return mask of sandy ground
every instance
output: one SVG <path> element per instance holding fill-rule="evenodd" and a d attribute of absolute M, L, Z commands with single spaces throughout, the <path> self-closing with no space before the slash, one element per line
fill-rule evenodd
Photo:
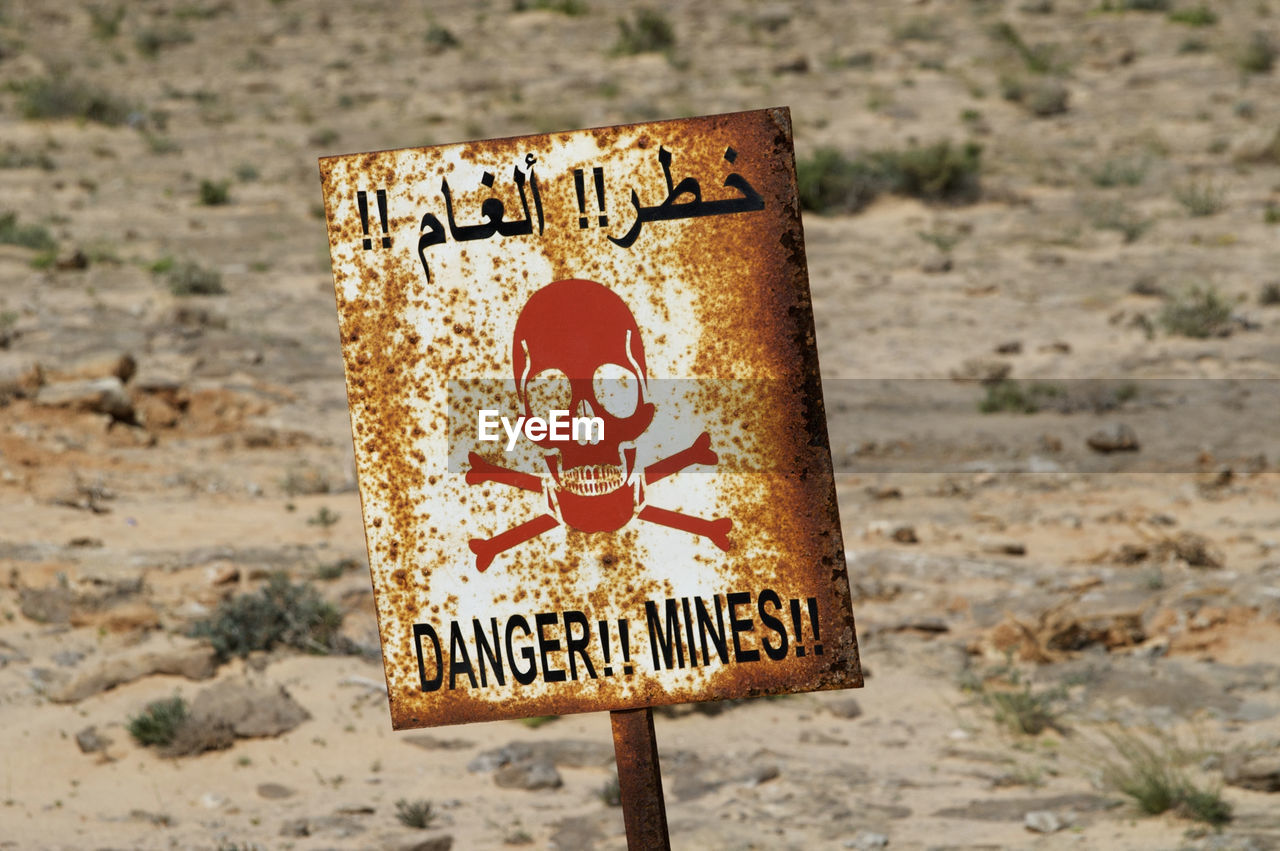
<path fill-rule="evenodd" d="M 0 244 L 0 848 L 372 848 L 625 847 L 620 810 L 606 805 L 608 718 L 602 714 L 399 733 L 390 731 L 359 514 L 315 158 L 331 154 L 781 105 L 792 107 L 800 157 L 828 145 L 849 154 L 947 139 L 982 144 L 982 198 L 957 207 L 886 195 L 856 215 L 804 216 L 817 330 L 867 684 L 860 692 L 801 695 L 657 717 L 673 843 L 677 848 L 1280 848 L 1280 768 L 1265 769 L 1280 740 L 1280 531 L 1277 429 L 1280 309 L 1260 297 L 1277 272 L 1280 100 L 1275 71 L 1244 71 L 1239 58 L 1256 36 L 1280 47 L 1280 5 L 1273 0 L 1213 3 L 1217 21 L 1197 28 L 1154 11 L 1103 12 L 1093 0 L 664 4 L 676 41 L 669 53 L 615 54 L 622 5 L 586 0 L 583 15 L 489 3 L 153 2 L 115 6 L 8 1 L 0 7 L 0 208 L 49 231 L 55 248 Z M 282 569 L 341 608 L 351 653 L 317 657 L 282 648 L 205 671 L 183 633 L 227 599 Z M 243 683 L 285 691 L 310 717 L 280 735 L 241 737 L 226 749 L 170 759 L 132 741 L 125 727 L 150 701 Z M 1172 812 L 1147 817 L 1099 778 L 1113 728 L 1157 742 L 1162 761 L 1224 796 L 1235 818 L 1217 829 Z M 52 74 L 127 101 L 123 124 L 24 116 L 23 86 Z M 1013 378 L 1059 384 L 1065 400 L 1035 414 L 979 413 L 982 385 L 951 380 L 1007 368 Z M 1194 340 L 1160 325 L 1163 307 L 1191 285 L 1213 286 L 1231 306 L 1223 335 Z M 489 751 L 529 742 L 563 782 L 557 789 L 497 785 Z M 1028 684 L 1051 705 L 1055 723 L 1033 736 L 1000 721 L 992 694 Z M 1042 118 L 1001 95 L 1009 76 L 1057 80 L 1069 94 L 1065 111 Z M 124 374 L 128 415 L 50 393 L 71 380 Z M 225 294 L 177 297 L 166 288 L 165 258 L 219 271 Z M 65 684 L 146 656 L 134 678 L 66 702 L 54 699 Z M 1035 75 L 992 27 L 1010 22 L 1028 51 L 1052 58 L 1049 75 Z M 396 821 L 397 800 L 431 800 L 437 819 L 424 831 Z M 1121 423 L 1142 449 L 1102 454 L 1086 440 Z M 1102 186 L 1106 163 L 1135 165 L 1134 185 Z M 227 181 L 228 204 L 201 204 L 200 181 Z M 1118 210 L 1140 224 L 1132 242 L 1111 226 Z M 1209 214 L 1192 216 L 1192 190 L 1209 195 Z M 1028 813 L 1051 813 L 1047 831 L 1028 827 Z M 1135 385 L 1121 399 L 1100 378 Z M 106 744 L 76 741 L 91 726 Z M 1259 778 L 1241 787 L 1241 760 Z"/>

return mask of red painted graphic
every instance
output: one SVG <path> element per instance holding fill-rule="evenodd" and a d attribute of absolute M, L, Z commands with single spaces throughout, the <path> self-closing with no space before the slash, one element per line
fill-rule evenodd
<path fill-rule="evenodd" d="M 549 511 L 488 539 L 469 539 L 478 570 L 484 571 L 499 554 L 562 524 L 584 532 L 614 532 L 635 518 L 702 536 L 727 552 L 732 521 L 727 518 L 705 519 L 646 505 L 644 487 L 695 464 L 715 465 L 718 460 L 705 430 L 688 448 L 639 469 L 636 460 L 636 440 L 648 429 L 656 413 L 650 397 L 642 337 L 633 314 L 624 301 L 607 287 L 589 280 L 569 279 L 552 283 L 532 295 L 518 317 L 513 334 L 512 364 L 521 410 L 525 417 L 546 417 L 551 410 L 569 411 L 576 417 L 601 419 L 604 433 L 588 438 L 584 433 L 571 440 L 533 439 L 543 452 L 549 476 L 509 470 L 470 452 L 467 484 L 496 483 L 545 494 Z"/>

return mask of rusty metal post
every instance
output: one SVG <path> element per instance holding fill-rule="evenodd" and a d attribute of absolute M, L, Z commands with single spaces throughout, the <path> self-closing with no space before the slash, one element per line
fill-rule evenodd
<path fill-rule="evenodd" d="M 628 710 L 616 710 L 610 712 L 622 807 L 629 851 L 669 851 L 670 845 L 652 711 L 649 707 Z"/>

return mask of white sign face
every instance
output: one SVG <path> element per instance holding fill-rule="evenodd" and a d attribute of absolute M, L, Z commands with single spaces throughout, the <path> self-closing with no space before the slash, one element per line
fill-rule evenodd
<path fill-rule="evenodd" d="M 321 165 L 360 489 L 394 725 L 399 728 L 856 686 L 862 684 L 827 440 L 795 183 L 789 112 L 779 109 L 500 140 L 324 158 Z"/>

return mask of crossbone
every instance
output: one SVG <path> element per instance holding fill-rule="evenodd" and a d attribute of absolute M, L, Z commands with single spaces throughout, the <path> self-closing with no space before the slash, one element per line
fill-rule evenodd
<path fill-rule="evenodd" d="M 644 504 L 641 486 L 636 517 L 647 522 L 684 531 L 707 539 L 724 552 L 731 548 L 729 536 L 733 523 L 729 518 L 706 519 Z M 468 545 L 476 557 L 476 568 L 483 573 L 497 555 L 561 525 L 562 521 L 557 512 L 543 514 L 515 526 L 490 538 L 471 538 Z M 530 473 L 515 471 L 490 462 L 476 452 L 470 452 L 468 458 L 470 466 L 465 478 L 469 485 L 495 483 L 531 492 L 547 494 L 549 506 L 555 508 L 553 480 Z M 689 447 L 647 466 L 643 473 L 643 485 L 651 485 L 675 473 L 697 464 L 716 465 L 719 457 L 710 447 L 710 435 L 704 431 Z"/>

